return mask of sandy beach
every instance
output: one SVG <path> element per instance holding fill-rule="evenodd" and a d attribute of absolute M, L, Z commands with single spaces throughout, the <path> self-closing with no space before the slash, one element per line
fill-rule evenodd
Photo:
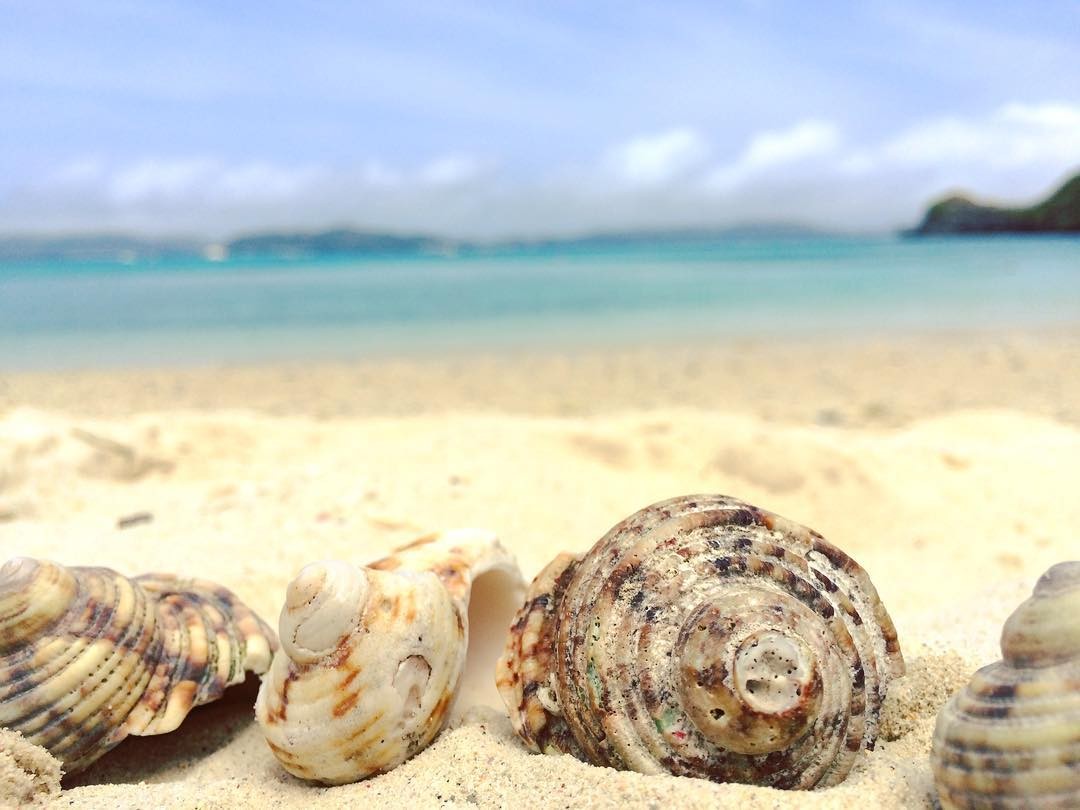
<path fill-rule="evenodd" d="M 497 701 L 491 674 L 510 612 L 491 594 L 476 601 L 466 700 L 459 701 L 450 726 L 428 750 L 387 775 L 339 788 L 313 787 L 285 774 L 267 749 L 252 714 L 257 678 L 231 690 L 223 701 L 194 711 L 177 733 L 130 739 L 82 774 L 67 779 L 55 806 L 76 807 L 620 807 L 931 807 L 930 740 L 936 711 L 977 667 L 996 659 L 1000 626 L 1047 566 L 1080 556 L 1080 498 L 1080 333 L 971 334 L 770 343 L 754 341 L 549 354 L 537 352 L 394 359 L 351 364 L 0 374 L 0 558 L 22 555 L 111 567 L 128 574 L 159 570 L 212 578 L 228 586 L 274 626 L 287 583 L 306 562 L 333 557 L 363 563 L 423 533 L 462 525 L 495 529 L 529 579 L 559 550 L 584 551 L 617 521 L 656 500 L 697 491 L 730 494 L 815 528 L 867 569 L 897 626 L 909 673 L 889 691 L 879 742 L 841 786 L 807 795 L 594 768 L 570 758 L 531 756 L 517 743 Z"/>

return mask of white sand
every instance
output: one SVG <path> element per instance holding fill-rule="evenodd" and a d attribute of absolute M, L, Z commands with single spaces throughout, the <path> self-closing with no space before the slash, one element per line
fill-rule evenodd
<path fill-rule="evenodd" d="M 1062 387 L 1010 392 L 1011 363 L 983 365 L 951 344 L 923 358 L 928 380 L 952 379 L 963 388 L 966 408 L 937 407 L 919 398 L 920 378 L 911 376 L 900 399 L 916 417 L 881 419 L 849 407 L 840 420 L 818 414 L 838 387 L 866 388 L 875 358 L 847 356 L 838 366 L 851 378 L 834 384 L 811 376 L 788 392 L 768 386 L 769 421 L 741 406 L 716 411 L 705 398 L 686 405 L 677 392 L 695 390 L 686 374 L 618 358 L 605 373 L 627 392 L 608 407 L 568 409 L 581 415 L 558 417 L 558 408 L 476 404 L 476 388 L 463 383 L 444 409 L 432 404 L 441 391 L 414 368 L 406 413 L 318 418 L 320 404 L 347 402 L 357 371 L 306 372 L 305 384 L 280 393 L 290 415 L 267 415 L 273 408 L 222 410 L 208 372 L 156 372 L 156 385 L 173 386 L 178 409 L 143 410 L 148 396 L 134 373 L 4 379 L 8 410 L 0 413 L 0 558 L 30 554 L 73 564 L 107 565 L 129 574 L 159 569 L 212 578 L 228 586 L 274 625 L 287 581 L 309 560 L 336 557 L 363 562 L 428 530 L 473 524 L 496 529 L 530 578 L 558 549 L 584 550 L 620 518 L 663 497 L 694 492 L 729 493 L 816 528 L 867 568 L 896 623 L 910 671 L 886 702 L 880 742 L 843 785 L 810 796 L 691 780 L 620 773 L 560 758 L 529 755 L 515 742 L 500 711 L 459 705 L 454 724 L 429 750 L 390 774 L 356 785 L 327 789 L 305 785 L 280 771 L 252 720 L 255 680 L 195 713 L 172 735 L 127 741 L 85 773 L 68 780 L 58 806 L 287 807 L 716 807 L 909 807 L 930 805 L 929 738 L 937 708 L 975 667 L 994 659 L 1001 623 L 1049 564 L 1080 556 L 1075 527 L 1080 524 L 1080 430 L 1071 421 L 1075 402 L 1058 402 Z M 602 360 L 533 362 L 537 400 L 585 402 L 579 372 Z M 507 614 L 477 632 L 489 642 L 472 654 L 481 702 L 498 705 L 488 679 Z M 254 399 L 265 398 L 286 370 L 242 370 L 218 379 L 222 391 L 246 374 Z M 1047 349 L 1011 348 L 1025 369 L 1042 368 Z M 715 384 L 762 385 L 751 366 L 741 377 L 703 373 Z M 1066 344 L 1051 344 L 1059 375 L 1077 372 Z M 112 407 L 78 397 L 92 378 L 104 386 Z M 671 396 L 639 382 L 674 373 Z M 494 372 L 485 367 L 464 374 L 477 387 Z M 118 520 L 140 512 L 153 519 L 120 529 Z M 787 353 L 762 371 L 774 384 Z M 367 371 L 384 386 L 401 372 Z M 472 615 L 491 613 L 495 602 L 481 598 Z M 895 392 L 882 386 L 879 397 L 887 405 Z"/>

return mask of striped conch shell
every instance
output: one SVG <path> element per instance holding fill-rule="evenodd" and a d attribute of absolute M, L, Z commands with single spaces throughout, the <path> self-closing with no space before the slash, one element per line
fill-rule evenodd
<path fill-rule="evenodd" d="M 977 671 L 968 685 L 941 709 L 935 730 L 931 758 L 939 798 L 944 808 L 1080 808 L 1080 560 L 1056 564 L 1040 577 L 1030 598 L 1021 604 L 1005 623 L 1001 639 L 1002 659 Z"/>
<path fill-rule="evenodd" d="M 497 671 L 497 682 L 517 733 L 534 752 L 571 754 L 601 766 L 786 788 L 828 787 L 843 780 L 861 749 L 874 747 L 878 713 L 890 679 L 903 674 L 904 667 L 894 627 L 864 569 L 814 531 L 724 495 L 696 495 L 656 503 L 614 526 L 586 555 L 559 555 L 534 581 L 513 625 Z"/>
<path fill-rule="evenodd" d="M 425 537 L 364 568 L 334 560 L 307 565 L 289 585 L 279 624 L 282 646 L 261 686 L 255 712 L 270 748 L 286 770 L 296 776 L 326 784 L 342 784 L 390 770 L 427 746 L 444 726 L 464 667 L 468 638 L 468 606 L 473 579 L 489 571 L 501 570 L 521 581 L 513 558 L 490 532 L 466 528 Z"/>
<path fill-rule="evenodd" d="M 129 736 L 162 734 L 176 729 L 192 708 L 219 698 L 227 686 L 244 681 L 246 669 L 261 673 L 269 666 L 275 641 L 272 631 L 229 591 L 213 583 L 154 573 L 130 579 L 106 568 L 72 567 L 23 557 L 9 560 L 0 569 L 0 726 L 18 731 L 30 742 L 45 748 L 62 762 L 66 774 L 81 770 Z"/>

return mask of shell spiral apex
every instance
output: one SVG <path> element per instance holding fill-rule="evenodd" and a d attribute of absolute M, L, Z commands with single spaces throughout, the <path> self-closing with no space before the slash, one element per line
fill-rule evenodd
<path fill-rule="evenodd" d="M 699 495 L 672 499 L 645 508 L 618 524 L 585 555 L 559 555 L 534 581 L 513 626 L 497 672 L 498 685 L 518 735 L 536 752 L 571 754 L 597 764 L 649 773 L 661 772 L 785 788 L 806 788 L 836 784 L 848 773 L 858 752 L 875 744 L 878 712 L 890 680 L 904 673 L 903 662 L 893 625 L 866 573 L 853 560 L 813 531 L 725 495 Z"/>
<path fill-rule="evenodd" d="M 307 565 L 288 586 L 286 601 L 279 620 L 279 629 L 283 649 L 289 658 L 299 663 L 312 663 L 332 653 L 353 630 L 366 602 L 368 585 L 365 573 L 354 566 L 340 561 L 326 561 Z"/>
<path fill-rule="evenodd" d="M 1006 621 L 1001 640 L 1003 659 L 977 671 L 968 685 L 941 709 L 935 730 L 931 757 L 939 798 L 944 808 L 1015 807 L 1048 808 L 1080 808 L 1080 560 L 1055 564 L 1037 581 L 1032 596 L 1020 605 Z"/>
<path fill-rule="evenodd" d="M 0 567 L 0 726 L 18 731 L 28 740 L 49 750 L 70 773 L 84 768 L 130 735 L 163 734 L 178 727 L 191 708 L 220 698 L 226 687 L 243 681 L 247 670 L 261 673 L 268 668 L 276 641 L 271 630 L 229 591 L 213 583 L 153 573 L 130 579 L 106 568 L 72 567 L 29 558 L 13 558 Z"/>
<path fill-rule="evenodd" d="M 492 533 L 479 530 L 458 530 L 425 537 L 364 568 L 336 560 L 308 564 L 289 585 L 279 624 L 282 646 L 260 688 L 255 714 L 270 748 L 286 770 L 296 776 L 328 784 L 348 783 L 393 768 L 428 745 L 445 724 L 464 664 L 468 637 L 468 606 L 473 579 L 494 569 L 517 575 L 516 563 Z"/>

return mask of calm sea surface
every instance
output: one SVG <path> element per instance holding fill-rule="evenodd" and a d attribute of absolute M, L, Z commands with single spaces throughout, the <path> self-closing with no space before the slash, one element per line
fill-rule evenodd
<path fill-rule="evenodd" d="M 0 265 L 0 369 L 57 368 L 352 358 L 449 350 L 625 345 L 659 341 L 830 334 L 1041 328 L 1080 325 L 1080 238 L 1005 237 L 930 239 L 816 237 L 801 239 L 724 239 L 693 243 L 517 248 L 456 257 L 370 257 L 288 261 L 274 260 L 189 261 L 124 264 L 63 262 Z"/>

